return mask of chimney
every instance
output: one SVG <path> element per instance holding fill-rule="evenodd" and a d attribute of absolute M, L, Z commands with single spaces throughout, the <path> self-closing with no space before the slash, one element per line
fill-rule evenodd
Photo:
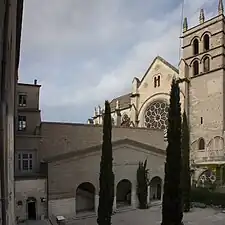
<path fill-rule="evenodd" d="M 37 85 L 37 79 L 34 80 L 34 85 Z"/>

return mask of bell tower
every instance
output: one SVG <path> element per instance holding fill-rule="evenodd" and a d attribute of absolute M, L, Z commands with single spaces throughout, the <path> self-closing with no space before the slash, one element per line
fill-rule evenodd
<path fill-rule="evenodd" d="M 190 82 L 188 86 L 188 114 L 190 130 L 190 138 L 191 150 L 196 151 L 196 161 L 203 161 L 209 159 L 209 155 L 211 150 L 209 146 L 214 137 L 224 137 L 225 123 L 225 42 L 224 44 L 225 36 L 225 31 L 224 29 L 225 25 L 223 11 L 223 0 L 218 0 L 218 12 L 216 16 L 210 19 L 205 18 L 204 9 L 200 9 L 199 24 L 193 27 L 188 28 L 188 19 L 184 18 L 183 29 L 183 58 L 189 67 L 187 77 L 189 78 Z"/>

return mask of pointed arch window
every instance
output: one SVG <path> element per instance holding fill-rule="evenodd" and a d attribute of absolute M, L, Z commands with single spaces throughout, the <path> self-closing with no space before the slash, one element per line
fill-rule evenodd
<path fill-rule="evenodd" d="M 203 63 L 204 69 L 203 67 L 204 72 L 209 72 L 210 70 L 210 60 L 208 56 L 204 58 Z"/>
<path fill-rule="evenodd" d="M 193 63 L 193 75 L 198 75 L 199 73 L 199 63 L 196 59 Z"/>
<path fill-rule="evenodd" d="M 203 138 L 201 138 L 200 137 L 199 142 L 198 144 L 199 150 L 204 150 L 205 148 L 205 142 Z"/>
<path fill-rule="evenodd" d="M 199 43 L 198 39 L 195 39 L 193 42 L 193 54 L 195 55 L 199 54 Z"/>
<path fill-rule="evenodd" d="M 204 51 L 208 51 L 209 49 L 209 35 L 207 34 L 205 34 L 203 39 L 204 45 Z"/>
<path fill-rule="evenodd" d="M 160 76 L 159 75 L 155 77 L 154 78 L 154 86 L 155 88 L 160 86 Z"/>

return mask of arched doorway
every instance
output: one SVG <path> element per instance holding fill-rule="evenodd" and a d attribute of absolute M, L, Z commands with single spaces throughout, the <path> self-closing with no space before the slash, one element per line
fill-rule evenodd
<path fill-rule="evenodd" d="M 126 179 L 124 179 L 120 181 L 117 185 L 116 196 L 116 200 L 117 208 L 129 206 L 131 205 L 131 195 L 132 185 L 130 181 Z"/>
<path fill-rule="evenodd" d="M 27 210 L 28 220 L 36 220 L 36 198 L 32 197 L 28 197 L 27 202 Z"/>
<path fill-rule="evenodd" d="M 95 208 L 95 189 L 94 185 L 88 182 L 83 182 L 85 183 L 81 183 L 77 188 L 76 193 L 76 213 L 85 212 L 94 212 Z"/>
<path fill-rule="evenodd" d="M 150 201 L 154 201 L 161 200 L 162 190 L 162 179 L 160 177 L 156 176 L 157 177 L 153 177 L 150 183 Z"/>

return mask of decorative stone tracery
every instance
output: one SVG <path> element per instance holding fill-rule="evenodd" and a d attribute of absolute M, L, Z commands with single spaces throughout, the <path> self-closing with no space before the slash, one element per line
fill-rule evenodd
<path fill-rule="evenodd" d="M 156 101 L 152 103 L 151 103 L 147 109 L 146 110 L 144 116 L 144 123 L 147 128 L 158 129 L 166 129 L 168 124 L 168 113 L 169 105 L 164 101 Z"/>

